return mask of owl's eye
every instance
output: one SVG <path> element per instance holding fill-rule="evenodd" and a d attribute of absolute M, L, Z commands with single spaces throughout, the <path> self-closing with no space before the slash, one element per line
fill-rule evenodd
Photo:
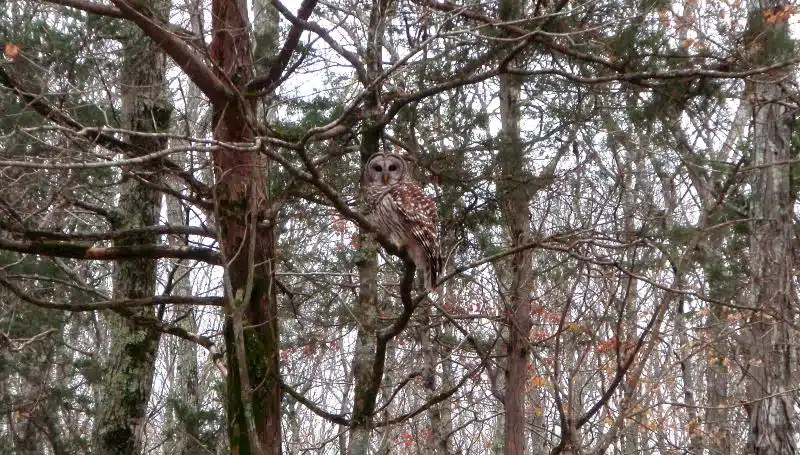
<path fill-rule="evenodd" d="M 391 165 L 390 165 L 388 169 L 390 170 L 388 171 L 393 171 L 397 170 L 397 166 L 393 164 Z"/>
<path fill-rule="evenodd" d="M 377 165 L 373 166 L 373 169 L 378 172 L 381 172 L 382 171 L 382 167 L 380 165 Z"/>

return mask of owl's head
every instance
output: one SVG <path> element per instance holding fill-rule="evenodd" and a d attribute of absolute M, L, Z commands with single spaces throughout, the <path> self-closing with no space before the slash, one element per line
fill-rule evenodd
<path fill-rule="evenodd" d="M 384 186 L 397 184 L 405 178 L 406 174 L 406 167 L 405 160 L 398 155 L 389 153 L 376 153 L 367 161 L 364 176 L 364 180 L 365 184 L 370 185 Z"/>

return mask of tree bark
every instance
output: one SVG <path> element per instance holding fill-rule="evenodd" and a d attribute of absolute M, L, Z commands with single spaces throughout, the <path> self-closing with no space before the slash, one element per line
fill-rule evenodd
<path fill-rule="evenodd" d="M 424 390 L 423 400 L 430 400 L 434 398 L 437 392 L 436 365 L 441 361 L 444 370 L 444 361 L 438 354 L 434 346 L 435 339 L 431 339 L 435 329 L 431 327 L 430 308 L 423 308 L 419 310 L 421 326 L 416 330 L 416 336 L 420 345 L 422 386 Z M 451 420 L 445 420 L 446 407 L 448 403 L 444 402 L 431 406 L 426 412 L 428 421 L 423 433 L 419 437 L 421 448 L 424 452 L 433 455 L 448 455 L 450 451 L 448 441 L 449 434 L 452 424 Z M 443 378 L 441 388 L 444 389 L 451 381 L 447 378 Z"/>
<path fill-rule="evenodd" d="M 225 339 L 229 374 L 226 397 L 228 412 L 229 443 L 233 454 L 279 454 L 281 450 L 279 356 L 276 290 L 273 284 L 275 252 L 273 223 L 269 211 L 268 180 L 265 171 L 267 163 L 261 154 L 223 150 L 215 151 L 213 158 L 215 170 L 215 213 L 225 265 L 227 313 L 225 328 Z M 212 33 L 211 54 L 219 80 L 231 81 L 236 91 L 243 93 L 246 82 L 251 78 L 253 69 L 248 31 L 247 3 L 242 0 L 214 0 L 212 4 Z M 212 122 L 214 139 L 227 142 L 251 142 L 254 138 L 255 120 L 253 103 L 239 95 L 213 105 Z"/>
<path fill-rule="evenodd" d="M 199 391 L 199 370 L 197 360 L 197 346 L 184 340 L 176 339 L 173 344 L 173 353 L 175 360 L 175 375 L 172 379 L 171 390 L 171 400 L 167 411 L 173 420 L 171 425 L 165 425 L 173 432 L 168 444 L 167 454 L 190 455 L 202 452 L 204 448 L 201 441 L 199 416 L 201 408 L 201 401 Z M 176 261 L 172 266 L 173 295 L 192 296 L 191 266 L 183 261 Z M 178 326 L 191 333 L 198 333 L 195 307 L 174 306 L 173 310 L 178 316 Z M 186 224 L 179 199 L 168 197 L 166 201 L 167 209 L 167 220 L 170 226 L 181 226 Z M 173 237 L 168 240 L 170 245 L 179 246 L 184 243 Z M 180 193 L 182 188 L 177 184 L 171 182 L 170 186 Z M 175 159 L 179 162 L 184 160 Z"/>
<path fill-rule="evenodd" d="M 108 361 L 103 378 L 102 398 L 99 404 L 95 429 L 95 454 L 137 454 L 143 450 L 143 432 L 147 417 L 147 405 L 150 397 L 154 367 L 161 332 L 141 330 L 119 315 L 109 313 L 104 316 L 110 332 L 110 345 Z M 138 28 L 130 27 L 130 35 L 124 45 L 121 74 L 123 120 L 126 127 L 135 131 L 160 132 L 168 130 L 171 113 L 167 100 L 164 59 L 153 42 L 146 39 Z M 130 169 L 123 169 L 118 218 L 112 222 L 114 230 L 156 225 L 161 207 L 161 194 L 136 179 L 144 178 L 157 184 L 161 177 L 157 172 L 134 176 Z M 156 293 L 156 259 L 140 259 L 116 264 L 113 282 L 115 298 L 150 298 Z M 127 139 L 133 146 L 147 153 L 163 149 L 168 142 L 165 138 L 132 135 Z M 140 244 L 157 245 L 157 235 L 144 234 L 115 242 L 117 246 Z M 154 0 L 149 7 L 165 16 L 170 4 Z M 135 314 L 150 318 L 154 316 L 152 307 L 134 309 Z"/>
<path fill-rule="evenodd" d="M 793 377 L 797 372 L 796 335 L 791 327 L 796 313 L 793 309 L 797 297 L 793 279 L 793 213 L 795 198 L 791 188 L 792 157 L 790 153 L 791 138 L 795 125 L 795 109 L 784 102 L 787 95 L 780 82 L 790 75 L 783 70 L 748 79 L 745 88 L 745 98 L 751 100 L 753 109 L 752 162 L 755 168 L 751 182 L 753 194 L 750 251 L 750 301 L 755 310 L 748 324 L 744 339 L 745 351 L 749 354 L 745 376 L 747 380 L 749 431 L 746 452 L 753 454 L 793 454 L 797 452 L 795 405 L 791 390 L 797 384 Z M 758 62 L 772 61 L 786 51 L 789 42 L 788 25 L 785 20 L 767 21 L 760 7 L 751 12 L 744 43 L 750 58 Z M 785 5 L 773 1 L 768 11 L 778 10 Z"/>
<path fill-rule="evenodd" d="M 529 337 L 532 324 L 530 304 L 533 288 L 532 263 L 532 250 L 527 249 L 513 255 L 511 261 L 511 284 L 509 290 L 509 304 L 506 310 L 506 323 L 508 334 L 506 368 L 506 386 L 504 395 L 505 415 L 505 441 L 504 454 L 509 455 L 521 455 L 525 454 L 526 395 Z M 511 248 L 527 243 L 531 239 L 529 196 L 525 187 L 524 158 L 520 129 L 520 100 L 521 82 L 518 76 L 503 74 L 500 78 L 500 114 L 501 118 L 500 147 L 498 157 L 501 175 L 497 188 Z M 525 3 L 521 0 L 503 0 L 500 4 L 500 20 L 507 21 L 521 18 Z"/>
<path fill-rule="evenodd" d="M 374 366 L 376 362 L 383 364 L 385 353 L 378 353 L 377 331 L 379 326 L 377 307 L 377 253 L 379 246 L 373 235 L 361 230 L 358 263 L 359 281 L 359 297 L 355 313 L 358 320 L 358 329 L 352 369 L 355 383 L 353 408 L 348 451 L 349 455 L 366 455 L 370 453 L 370 439 L 377 397 L 383 375 L 378 376 Z M 367 75 L 370 81 L 376 80 L 382 74 L 382 46 L 387 9 L 389 2 L 385 0 L 373 0 L 370 12 L 368 45 L 364 58 L 367 68 Z M 365 117 L 361 145 L 361 160 L 364 165 L 369 157 L 380 150 L 380 140 L 382 128 L 379 124 L 382 112 L 380 97 L 380 84 L 376 84 L 372 89 L 364 104 Z"/>

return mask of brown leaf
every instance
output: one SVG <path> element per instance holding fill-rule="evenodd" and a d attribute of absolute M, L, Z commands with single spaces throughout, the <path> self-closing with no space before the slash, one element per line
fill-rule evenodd
<path fill-rule="evenodd" d="M 20 50 L 19 46 L 10 43 L 6 43 L 4 47 L 4 52 L 7 57 L 12 60 L 18 57 L 20 52 Z"/>

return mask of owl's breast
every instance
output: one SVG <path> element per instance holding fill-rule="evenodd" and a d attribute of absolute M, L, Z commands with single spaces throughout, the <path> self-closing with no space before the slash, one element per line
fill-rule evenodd
<path fill-rule="evenodd" d="M 397 202 L 388 191 L 384 191 L 376 202 L 371 214 L 372 219 L 382 233 L 388 236 L 390 240 L 396 247 L 402 248 L 409 244 L 409 239 L 407 235 L 407 230 L 400 212 Z"/>
<path fill-rule="evenodd" d="M 381 201 L 381 200 L 389 191 L 388 187 L 371 186 L 364 189 L 364 200 L 368 209 L 372 212 L 374 212 Z"/>

